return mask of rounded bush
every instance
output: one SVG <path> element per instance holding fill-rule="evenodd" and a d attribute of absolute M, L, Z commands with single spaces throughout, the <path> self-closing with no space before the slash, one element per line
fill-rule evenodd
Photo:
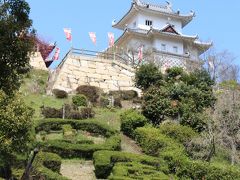
<path fill-rule="evenodd" d="M 121 123 L 121 129 L 125 135 L 127 135 L 131 137 L 134 137 L 134 130 L 139 127 L 142 127 L 147 124 L 147 119 L 142 115 L 138 112 L 133 110 L 128 110 L 126 111 L 120 115 Z"/>
<path fill-rule="evenodd" d="M 138 97 L 138 93 L 136 91 L 132 90 L 126 90 L 122 91 L 124 90 L 120 90 L 118 91 L 110 91 L 109 94 L 110 96 L 114 96 L 114 98 L 120 98 L 122 100 L 133 100 L 133 99 Z"/>
<path fill-rule="evenodd" d="M 53 91 L 52 91 L 56 98 L 61 98 L 59 99 L 67 98 L 68 97 L 68 93 L 66 91 L 58 89 L 53 89 Z"/>
<path fill-rule="evenodd" d="M 100 92 L 100 88 L 93 86 L 85 85 L 81 85 L 83 86 L 79 86 L 76 90 L 77 94 L 82 94 L 86 96 L 90 102 L 95 103 L 97 103 L 101 93 Z"/>
<path fill-rule="evenodd" d="M 186 144 L 186 143 L 190 142 L 193 138 L 198 136 L 198 135 L 191 127 L 185 126 L 176 123 L 170 122 L 166 122 L 168 123 L 162 123 L 159 128 L 161 133 L 166 135 L 178 141 L 179 142 Z"/>
<path fill-rule="evenodd" d="M 80 95 L 76 95 L 72 97 L 72 101 L 74 105 L 79 106 L 87 106 L 87 99 L 85 95 L 79 94 Z"/>

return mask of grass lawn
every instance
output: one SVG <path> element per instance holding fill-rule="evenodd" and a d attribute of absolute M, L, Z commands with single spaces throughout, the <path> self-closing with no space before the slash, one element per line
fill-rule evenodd
<path fill-rule="evenodd" d="M 98 108 L 94 109 L 96 113 L 95 118 L 95 119 L 99 121 L 107 124 L 112 128 L 117 130 L 120 131 L 120 114 L 125 110 L 119 109 L 107 109 Z"/>

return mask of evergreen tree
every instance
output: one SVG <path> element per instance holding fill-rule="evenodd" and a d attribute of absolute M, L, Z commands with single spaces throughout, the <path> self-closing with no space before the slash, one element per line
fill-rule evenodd
<path fill-rule="evenodd" d="M 28 71 L 29 57 L 30 52 L 33 50 L 33 36 L 34 32 L 31 28 L 32 22 L 29 17 L 30 8 L 28 4 L 25 0 L 0 0 L 0 87 L 5 93 L 10 94 L 19 88 L 22 76 L 22 75 Z"/>

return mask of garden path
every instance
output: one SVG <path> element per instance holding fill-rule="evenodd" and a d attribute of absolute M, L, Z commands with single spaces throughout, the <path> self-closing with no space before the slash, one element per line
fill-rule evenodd
<path fill-rule="evenodd" d="M 73 161 L 63 161 L 61 167 L 61 171 L 60 171 L 62 175 L 72 180 L 95 180 L 96 178 L 94 172 L 94 168 L 93 161 L 75 160 Z"/>

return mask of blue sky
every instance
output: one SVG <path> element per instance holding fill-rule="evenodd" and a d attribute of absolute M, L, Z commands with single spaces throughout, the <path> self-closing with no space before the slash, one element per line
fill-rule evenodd
<path fill-rule="evenodd" d="M 104 50 L 108 45 L 107 33 L 112 31 L 115 35 L 115 39 L 120 36 L 122 32 L 111 27 L 111 23 L 114 19 L 119 20 L 129 9 L 131 5 L 131 0 L 66 0 L 27 0 L 31 8 L 31 12 L 30 16 L 33 21 L 33 25 L 40 37 L 50 42 L 56 42 L 61 51 L 60 57 L 62 57 L 70 50 L 70 43 L 66 40 L 62 28 L 67 27 L 72 29 L 73 41 L 73 47 L 99 51 Z M 200 39 L 204 41 L 213 41 L 215 47 L 217 51 L 227 50 L 234 54 L 237 57 L 235 63 L 240 64 L 240 11 L 240 1 L 236 0 L 187 0 L 171 0 L 174 10 L 179 10 L 183 13 L 187 13 L 191 10 L 196 11 L 196 16 L 191 23 L 184 28 L 183 33 L 189 35 L 193 35 L 198 34 Z M 88 32 L 92 32 L 96 32 L 97 38 L 97 45 L 94 46 L 89 37 Z M 143 0 L 146 2 L 164 4 L 166 1 L 158 0 Z M 57 60 L 53 66 L 55 66 L 62 60 Z"/>

